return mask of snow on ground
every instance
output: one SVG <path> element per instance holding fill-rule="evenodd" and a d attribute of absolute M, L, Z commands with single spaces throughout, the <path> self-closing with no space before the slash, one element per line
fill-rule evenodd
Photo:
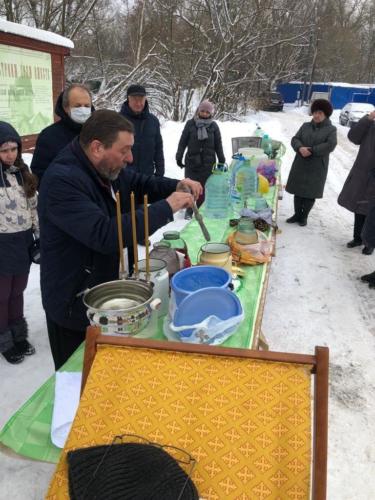
<path fill-rule="evenodd" d="M 281 231 L 277 240 L 277 254 L 273 261 L 263 322 L 263 330 L 272 350 L 290 352 L 313 353 L 315 345 L 330 346 L 329 458 L 328 470 L 328 500 L 373 500 L 375 490 L 375 447 L 373 437 L 375 433 L 375 367 L 373 360 L 375 349 L 375 293 L 359 280 L 359 276 L 375 269 L 375 256 L 363 256 L 358 248 L 349 250 L 344 245 L 352 236 L 353 215 L 337 205 L 336 199 L 357 154 L 357 148 L 346 139 L 348 128 L 338 125 L 339 111 L 335 110 L 332 121 L 338 126 L 338 145 L 331 158 L 324 198 L 318 201 L 312 210 L 307 227 L 286 224 L 285 219 L 292 214 L 292 196 L 286 194 L 280 203 L 278 220 Z M 21 365 L 11 366 L 0 359 L 0 378 L 3 382 L 0 427 L 17 409 L 53 372 L 53 365 L 49 350 L 44 316 L 40 301 L 39 280 L 39 268 L 33 265 L 25 298 L 26 316 L 29 322 L 31 338 L 37 349 L 37 354 L 25 360 Z M 257 122 L 273 137 L 283 141 L 288 147 L 283 163 L 283 180 L 285 184 L 293 155 L 289 141 L 301 124 L 309 119 L 306 109 L 286 106 L 283 113 L 261 113 L 250 115 L 242 122 L 220 122 L 226 158 L 231 159 L 231 137 L 251 135 Z M 16 500 L 41 499 L 46 490 L 54 465 L 24 459 L 2 448 L 0 475 L 0 498 L 12 498 Z M 182 178 L 183 171 L 176 166 L 174 157 L 183 124 L 166 122 L 162 128 L 168 176 Z M 171 224 L 181 228 L 185 222 L 179 213 L 176 222 Z M 162 230 L 153 236 L 154 241 L 159 240 Z"/>

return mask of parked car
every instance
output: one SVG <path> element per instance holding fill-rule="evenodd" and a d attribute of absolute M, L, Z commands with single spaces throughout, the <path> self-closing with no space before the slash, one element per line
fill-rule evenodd
<path fill-rule="evenodd" d="M 275 91 L 270 91 L 272 92 L 268 92 L 265 96 L 265 102 L 264 107 L 263 109 L 267 111 L 282 111 L 283 109 L 284 104 L 284 100 L 282 96 L 279 92 Z"/>
<path fill-rule="evenodd" d="M 350 127 L 357 122 L 364 116 L 375 110 L 374 105 L 367 103 L 358 103 L 352 102 L 345 105 L 342 109 L 339 116 L 339 123 L 342 125 L 347 125 Z"/>

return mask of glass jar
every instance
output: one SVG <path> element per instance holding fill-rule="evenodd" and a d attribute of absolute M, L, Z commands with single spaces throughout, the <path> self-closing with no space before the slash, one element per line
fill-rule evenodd
<path fill-rule="evenodd" d="M 161 241 L 161 242 L 154 243 L 153 248 L 150 253 L 150 257 L 154 259 L 159 259 L 165 262 L 167 266 L 169 277 L 172 277 L 176 272 L 180 270 L 180 262 L 177 254 L 175 250 L 171 247 L 169 242 L 165 242 Z"/>
<path fill-rule="evenodd" d="M 187 247 L 185 242 L 180 236 L 180 235 L 179 231 L 168 231 L 163 233 L 163 238 L 160 242 L 165 242 L 169 244 L 171 248 L 172 248 L 185 254 L 186 256 L 187 252 Z"/>
<path fill-rule="evenodd" d="M 172 249 L 184 255 L 184 260 L 181 268 L 190 267 L 191 263 L 188 253 L 186 242 L 181 238 L 179 231 L 168 231 L 163 233 L 163 238 L 160 243 L 168 243 Z"/>
<path fill-rule="evenodd" d="M 240 244 L 246 245 L 249 244 L 253 244 L 258 242 L 258 236 L 252 218 L 246 216 L 242 216 L 239 221 L 235 237 L 235 241 Z"/>

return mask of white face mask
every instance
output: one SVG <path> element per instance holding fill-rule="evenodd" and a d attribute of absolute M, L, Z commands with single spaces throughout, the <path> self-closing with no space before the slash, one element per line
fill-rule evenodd
<path fill-rule="evenodd" d="M 71 108 L 70 112 L 70 116 L 73 121 L 79 124 L 81 124 L 85 123 L 90 116 L 91 114 L 91 108 L 83 106 L 79 107 Z"/>

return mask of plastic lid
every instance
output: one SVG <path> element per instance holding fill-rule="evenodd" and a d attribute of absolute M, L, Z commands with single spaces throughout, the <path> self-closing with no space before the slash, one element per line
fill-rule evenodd
<path fill-rule="evenodd" d="M 177 231 L 168 231 L 163 233 L 163 238 L 167 240 L 181 239 L 180 238 L 180 233 Z"/>
<path fill-rule="evenodd" d="M 205 288 L 192 293 L 182 300 L 175 312 L 173 323 L 177 326 L 190 325 L 201 322 L 210 315 L 214 315 L 223 320 L 239 315 L 242 311 L 242 306 L 237 296 L 232 292 L 224 288 L 216 288 Z"/>

